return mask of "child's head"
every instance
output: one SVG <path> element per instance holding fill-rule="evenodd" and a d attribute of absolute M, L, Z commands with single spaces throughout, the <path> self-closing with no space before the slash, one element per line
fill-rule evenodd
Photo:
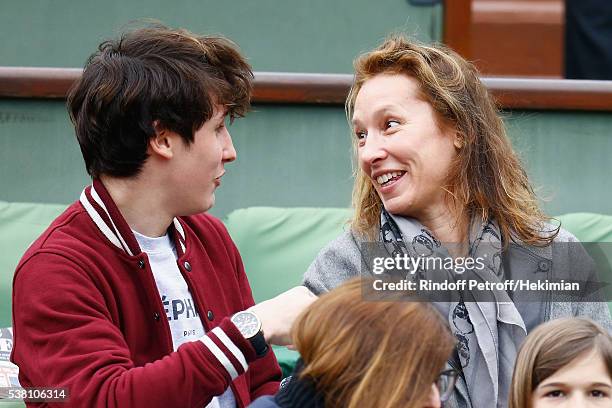
<path fill-rule="evenodd" d="M 326 406 L 359 407 L 410 407 L 439 406 L 438 392 L 433 385 L 437 381 L 454 346 L 454 338 L 440 315 L 430 304 L 423 302 L 394 300 L 382 301 L 365 301 L 361 290 L 369 290 L 357 279 L 341 286 L 329 293 L 324 295 L 303 313 L 294 326 L 294 344 L 301 355 L 305 365 L 302 375 L 314 379 L 318 390 L 325 395 Z"/>
<path fill-rule="evenodd" d="M 516 363 L 512 383 L 509 408 L 575 407 L 612 407 L 612 336 L 595 323 L 585 318 L 555 319 L 536 328 L 527 338 L 521 348 Z"/>

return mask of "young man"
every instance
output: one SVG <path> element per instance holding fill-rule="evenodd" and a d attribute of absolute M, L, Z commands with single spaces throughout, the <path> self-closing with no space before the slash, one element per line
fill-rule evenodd
<path fill-rule="evenodd" d="M 129 32 L 116 41 L 105 41 L 88 60 L 82 77 L 69 94 L 68 106 L 87 169 L 94 181 L 27 251 L 15 272 L 13 296 L 14 344 L 12 359 L 19 367 L 22 387 L 67 387 L 70 397 L 66 406 L 109 407 L 244 407 L 257 396 L 276 393 L 281 372 L 267 342 L 287 344 L 292 320 L 315 297 L 301 286 L 255 307 L 239 253 L 220 221 L 204 213 L 212 206 L 227 164 L 237 157 L 224 120 L 244 115 L 249 107 L 253 76 L 250 67 L 231 42 L 219 37 L 200 37 L 183 30 L 152 27 Z"/>

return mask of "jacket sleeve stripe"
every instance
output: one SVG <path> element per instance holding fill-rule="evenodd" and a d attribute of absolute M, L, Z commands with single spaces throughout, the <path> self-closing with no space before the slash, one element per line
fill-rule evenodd
<path fill-rule="evenodd" d="M 248 365 L 243 353 L 240 350 L 230 339 L 223 330 L 219 327 L 215 327 L 211 332 L 215 334 L 220 341 L 221 341 L 239 362 L 242 366 L 244 371 L 247 371 Z"/>
<path fill-rule="evenodd" d="M 216 344 L 226 357 L 227 357 L 234 368 L 239 374 L 243 374 L 244 372 L 243 366 L 241 364 L 238 360 L 233 354 L 225 345 L 216 335 L 216 334 L 211 331 L 207 333 L 207 334 L 210 339 Z"/>
<path fill-rule="evenodd" d="M 207 336 L 204 336 L 200 339 L 204 344 L 211 352 L 223 366 L 229 374 L 232 380 L 238 377 L 238 373 L 228 358 L 224 354 L 218 346 Z"/>

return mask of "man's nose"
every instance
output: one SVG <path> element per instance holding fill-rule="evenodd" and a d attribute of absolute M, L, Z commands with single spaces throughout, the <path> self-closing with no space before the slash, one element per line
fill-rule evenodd
<path fill-rule="evenodd" d="M 237 154 L 233 144 L 232 138 L 229 132 L 229 131 L 226 130 L 226 134 L 224 139 L 223 148 L 223 155 L 222 157 L 224 162 L 231 162 L 237 159 Z"/>

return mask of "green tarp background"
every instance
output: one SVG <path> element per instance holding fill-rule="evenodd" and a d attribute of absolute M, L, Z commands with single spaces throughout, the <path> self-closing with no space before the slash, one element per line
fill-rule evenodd
<path fill-rule="evenodd" d="M 349 207 L 352 186 L 350 136 L 342 107 L 256 105 L 253 112 L 244 119 L 237 120 L 230 128 L 238 155 L 237 162 L 228 165 L 221 187 L 217 190 L 216 205 L 211 212 L 218 216 L 224 216 L 234 209 L 252 206 L 302 206 Z M 576 112 L 532 112 L 514 111 L 506 114 L 509 133 L 521 155 L 539 195 L 548 200 L 543 205 L 550 214 L 574 212 L 594 212 L 612 215 L 612 113 Z M 11 201 L 68 203 L 77 199 L 83 187 L 88 181 L 76 141 L 62 101 L 0 100 L 0 200 Z"/>
<path fill-rule="evenodd" d="M 22 0 L 0 3 L 0 66 L 35 66 L 80 67 L 102 39 L 113 37 L 133 19 L 156 18 L 172 26 L 180 26 L 202 33 L 223 33 L 238 42 L 256 71 L 350 73 L 353 58 L 362 51 L 371 49 L 391 31 L 402 31 L 425 41 L 441 40 L 442 6 L 412 6 L 408 0 L 382 0 L 375 2 L 363 0 L 284 0 L 240 0 L 224 2 L 210 0 L 152 1 L 117 1 Z M 352 180 L 348 127 L 341 106 L 283 105 L 256 105 L 249 117 L 237 121 L 230 128 L 238 154 L 238 162 L 229 165 L 212 212 L 223 217 L 234 209 L 257 205 L 345 207 L 349 205 Z M 515 112 L 506 113 L 509 132 L 540 195 L 550 200 L 544 206 L 551 214 L 584 211 L 612 214 L 612 113 L 572 112 Z M 67 203 L 74 201 L 88 180 L 63 101 L 0 99 L 0 200 L 34 202 Z"/>
<path fill-rule="evenodd" d="M 425 41 L 441 39 L 442 6 L 412 6 L 408 0 L 304 0 L 234 0 L 230 1 L 208 0 L 178 0 L 174 1 L 154 0 L 27 0 L 11 1 L 0 1 L 0 66 L 37 66 L 80 67 L 103 39 L 113 37 L 132 21 L 151 17 L 173 27 L 183 27 L 198 33 L 207 34 L 221 33 L 238 43 L 256 71 L 347 73 L 351 71 L 353 58 L 360 52 L 372 48 L 391 31 L 401 31 Z"/>

